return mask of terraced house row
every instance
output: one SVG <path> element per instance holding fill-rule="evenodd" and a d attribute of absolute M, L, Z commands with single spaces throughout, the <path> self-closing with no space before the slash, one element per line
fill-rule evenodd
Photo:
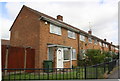
<path fill-rule="evenodd" d="M 14 46 L 31 47 L 35 49 L 35 68 L 43 68 L 43 61 L 46 60 L 52 60 L 53 62 L 54 68 L 66 68 L 74 66 L 78 65 L 77 64 L 77 63 L 78 58 L 76 57 L 87 49 L 99 49 L 105 51 L 118 51 L 118 47 L 106 41 L 106 39 L 103 40 L 93 35 L 92 36 L 92 31 L 90 30 L 87 32 L 85 32 L 68 24 L 64 22 L 63 21 L 63 17 L 60 15 L 57 16 L 57 18 L 54 18 L 37 11 L 30 8 L 26 6 L 23 6 L 17 17 L 14 22 L 10 30 L 11 31 L 10 44 L 10 45 Z"/>

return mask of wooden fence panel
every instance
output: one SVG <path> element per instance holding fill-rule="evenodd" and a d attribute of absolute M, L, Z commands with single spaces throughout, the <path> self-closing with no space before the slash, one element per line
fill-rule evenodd
<path fill-rule="evenodd" d="M 6 45 L 2 45 L 1 49 L 2 47 L 1 51 L 2 55 L 2 68 L 5 68 L 5 64 L 6 56 L 6 52 L 7 46 Z"/>
<path fill-rule="evenodd" d="M 8 59 L 8 68 L 24 68 L 24 51 L 25 53 L 24 48 L 12 47 L 9 48 Z"/>
<path fill-rule="evenodd" d="M 6 59 L 6 57 L 7 45 L 2 45 L 2 68 L 5 68 L 5 62 L 7 61 L 7 67 L 6 68 L 35 68 L 35 49 L 28 48 L 16 47 L 9 46 L 8 51 L 8 59 Z M 32 71 L 26 71 L 29 72 L 34 72 Z"/>
<path fill-rule="evenodd" d="M 26 58 L 26 68 L 35 68 L 35 49 L 33 49 L 27 48 L 26 51 L 27 51 Z M 29 72 L 34 72 L 32 70 L 28 70 L 30 71 L 26 71 Z"/>

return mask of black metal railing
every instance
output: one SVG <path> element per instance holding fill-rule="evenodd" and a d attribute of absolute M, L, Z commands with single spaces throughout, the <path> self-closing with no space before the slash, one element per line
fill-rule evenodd
<path fill-rule="evenodd" d="M 82 79 L 103 79 L 104 77 L 103 78 L 104 73 L 108 72 L 109 74 L 111 70 L 112 72 L 112 70 L 116 65 L 116 61 L 118 60 L 113 60 L 113 61 L 105 63 L 103 63 L 91 66 L 86 66 L 74 68 L 48 68 L 50 69 L 44 68 L 38 68 L 40 69 L 32 68 L 23 68 L 25 69 L 21 68 L 22 69 L 18 68 L 20 69 L 17 68 L 15 69 L 16 68 L 12 69 L 14 68 L 8 69 L 2 69 L 2 80 L 67 80 Z"/>

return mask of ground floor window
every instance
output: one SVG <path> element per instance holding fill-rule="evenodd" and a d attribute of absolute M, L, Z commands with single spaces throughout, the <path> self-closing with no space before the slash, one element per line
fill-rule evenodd
<path fill-rule="evenodd" d="M 69 60 L 70 58 L 70 50 L 68 48 L 64 48 L 63 50 L 64 54 L 63 52 L 64 56 L 64 60 Z"/>
<path fill-rule="evenodd" d="M 76 49 L 72 49 L 72 60 L 76 60 Z"/>
<path fill-rule="evenodd" d="M 52 47 L 48 48 L 48 60 L 53 60 L 54 51 Z"/>
<path fill-rule="evenodd" d="M 80 52 L 80 58 L 81 60 L 85 59 L 86 55 L 85 52 L 87 51 L 85 49 L 81 49 Z"/>

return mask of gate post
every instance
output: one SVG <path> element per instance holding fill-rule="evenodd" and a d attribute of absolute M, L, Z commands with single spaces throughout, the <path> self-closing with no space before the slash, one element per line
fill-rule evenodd
<path fill-rule="evenodd" d="M 85 79 L 87 79 L 87 75 L 86 77 L 87 73 L 86 63 L 84 66 L 85 70 L 85 74 L 84 72 Z"/>
<path fill-rule="evenodd" d="M 25 51 L 24 60 L 24 70 L 26 67 L 26 59 L 27 53 L 27 49 L 25 47 Z M 24 71 L 25 73 L 25 70 Z"/>
<path fill-rule="evenodd" d="M 8 48 L 9 50 L 9 45 L 7 45 L 6 49 L 7 47 L 6 51 L 5 64 L 5 68 L 7 69 L 8 67 L 8 56 L 9 52 Z M 5 71 L 5 76 L 7 74 L 7 70 L 6 70 Z"/>

